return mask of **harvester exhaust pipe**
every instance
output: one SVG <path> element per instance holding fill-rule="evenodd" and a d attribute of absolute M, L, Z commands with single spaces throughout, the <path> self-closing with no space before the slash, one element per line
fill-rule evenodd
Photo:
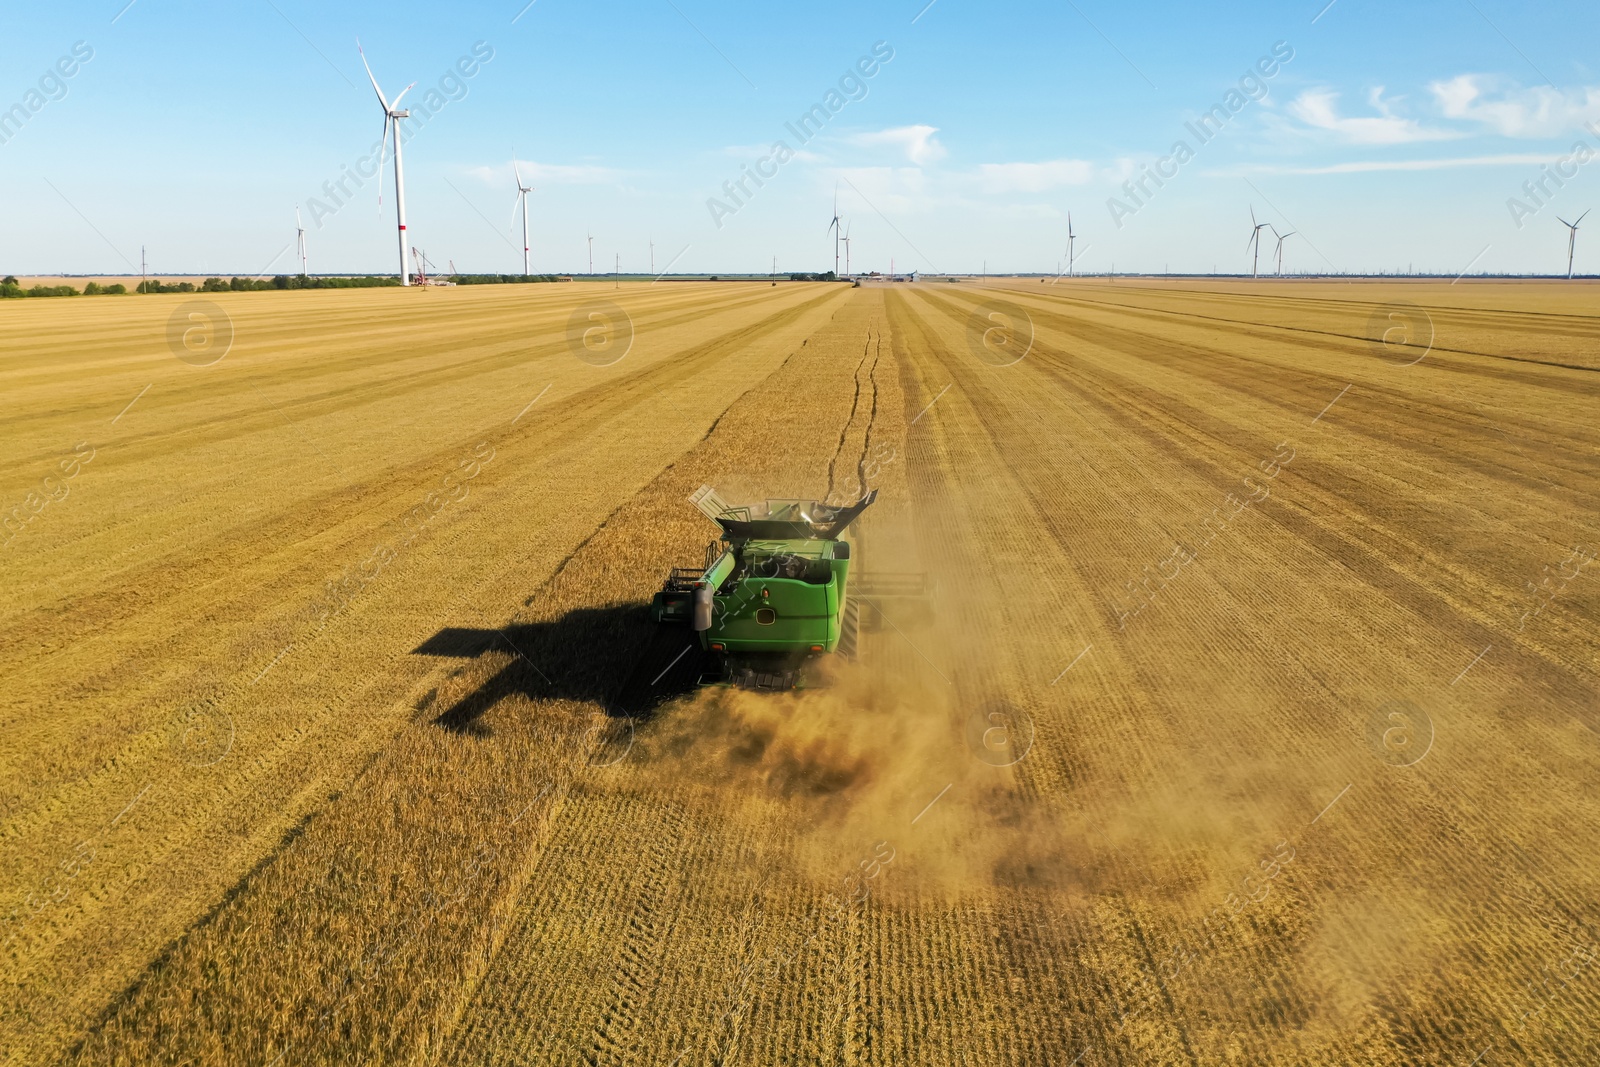
<path fill-rule="evenodd" d="M 707 631 L 711 628 L 713 620 L 713 590 L 709 585 L 699 584 L 694 591 L 692 630 L 699 632 Z"/>

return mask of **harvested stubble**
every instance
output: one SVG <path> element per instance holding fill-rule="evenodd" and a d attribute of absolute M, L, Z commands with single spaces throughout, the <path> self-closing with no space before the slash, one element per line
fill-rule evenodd
<path fill-rule="evenodd" d="M 1492 1055 L 1581 1064 L 1600 1057 L 1595 834 L 1596 598 L 1587 570 L 1532 616 L 1525 588 L 1577 544 L 1595 545 L 1594 316 L 1553 287 L 1130 285 L 1089 282 L 988 288 L 924 285 L 825 292 L 735 388 L 728 360 L 703 359 L 656 380 L 680 406 L 718 384 L 724 401 L 695 409 L 710 432 L 619 492 L 560 549 L 521 570 L 514 512 L 488 509 L 451 546 L 485 545 L 454 574 L 497 572 L 495 607 L 395 589 L 390 606 L 423 624 L 394 680 L 387 728 L 366 767 L 330 768 L 301 831 L 269 854 L 209 916 L 175 941 L 91 1030 L 77 1057 L 92 1063 L 281 1062 L 900 1063 L 1445 1063 Z M 702 692 L 631 728 L 601 715 L 647 632 L 640 605 L 669 565 L 694 562 L 710 529 L 683 498 L 704 481 L 731 496 L 853 494 L 870 461 L 885 495 L 862 537 L 865 566 L 932 570 L 940 586 L 935 626 L 893 618 L 833 690 L 787 698 Z M 968 349 L 974 308 L 997 296 L 1027 311 L 1035 347 L 1013 367 L 989 367 Z M 1399 299 L 1429 308 L 1437 336 L 1431 353 L 1407 367 L 1369 338 L 1374 312 Z M 1012 767 L 972 741 L 972 718 L 1002 700 L 1030 747 Z M 544 437 L 488 465 L 505 495 L 562 438 Z M 1425 714 L 1428 745 L 1392 744 L 1380 711 L 1401 699 Z M 624 439 L 616 423 L 583 428 L 583 441 Z"/>

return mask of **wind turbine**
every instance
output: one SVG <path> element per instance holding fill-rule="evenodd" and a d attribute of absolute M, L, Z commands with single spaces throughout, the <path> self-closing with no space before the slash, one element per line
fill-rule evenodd
<path fill-rule="evenodd" d="M 1068 259 L 1068 266 L 1067 273 L 1070 278 L 1073 273 L 1075 235 L 1072 228 L 1071 216 L 1069 211 L 1068 216 L 1069 246 L 1067 251 Z"/>
<path fill-rule="evenodd" d="M 379 205 L 381 210 L 381 162 L 391 126 L 393 126 L 395 145 L 394 155 L 397 217 L 401 276 L 401 284 L 407 286 L 411 284 L 411 273 L 407 258 L 407 235 L 406 230 L 400 121 L 410 117 L 409 110 L 398 109 L 400 101 L 415 83 L 410 84 L 391 102 L 385 98 L 365 59 L 364 52 L 357 41 L 358 49 L 372 85 L 385 113 L 383 135 L 380 147 Z"/>
<path fill-rule="evenodd" d="M 834 234 L 835 244 L 835 275 L 837 278 L 839 263 L 839 245 L 840 237 L 839 228 L 840 218 L 837 211 L 838 187 L 836 182 L 836 187 L 834 201 L 833 214 L 829 229 Z"/>
<path fill-rule="evenodd" d="M 654 247 L 653 238 L 649 240 L 650 264 L 650 271 L 653 276 L 655 274 L 654 267 L 654 260 L 653 251 Z"/>
<path fill-rule="evenodd" d="M 520 176 L 520 170 L 513 156 L 514 173 L 518 190 L 517 197 L 517 204 L 521 206 L 522 214 L 524 265 L 523 277 L 527 277 L 530 272 L 530 265 L 529 254 L 527 194 L 534 191 L 534 187 L 524 185 Z M 512 211 L 515 213 L 516 205 Z"/>
<path fill-rule="evenodd" d="M 306 232 L 303 227 L 300 212 L 297 205 L 296 210 L 297 236 L 297 250 L 302 262 L 302 277 L 307 275 L 307 255 Z"/>
<path fill-rule="evenodd" d="M 845 246 L 845 277 L 851 276 L 850 257 L 850 225 L 847 225 L 842 240 Z"/>
<path fill-rule="evenodd" d="M 1255 218 L 1252 205 L 1250 211 L 1253 227 L 1252 236 L 1247 242 L 1247 251 L 1254 245 L 1254 254 L 1252 272 L 1252 278 L 1258 277 L 1259 248 L 1260 244 L 1259 237 L 1259 231 L 1263 228 L 1270 228 L 1270 224 L 1258 223 Z"/>
<path fill-rule="evenodd" d="M 593 276 L 594 272 L 593 263 L 593 236 L 586 230 L 587 241 L 588 243 L 589 275 Z"/>
<path fill-rule="evenodd" d="M 1581 220 L 1590 212 L 1587 210 L 1573 222 L 1569 223 L 1557 216 L 1558 220 L 1569 228 L 1569 260 L 1567 277 L 1569 281 L 1572 278 L 1576 231 Z"/>
<path fill-rule="evenodd" d="M 1288 233 L 1280 234 L 1268 224 L 1277 239 L 1275 252 L 1276 262 L 1276 275 L 1281 277 L 1282 269 L 1282 256 L 1284 243 L 1287 238 L 1294 235 L 1296 231 L 1289 231 Z"/>

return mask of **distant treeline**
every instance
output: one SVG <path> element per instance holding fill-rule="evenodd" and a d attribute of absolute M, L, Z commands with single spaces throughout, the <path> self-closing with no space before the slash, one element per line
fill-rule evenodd
<path fill-rule="evenodd" d="M 315 277 L 278 275 L 269 280 L 234 277 L 226 280 L 217 277 L 208 278 L 198 286 L 191 282 L 164 283 L 157 280 L 147 280 L 134 286 L 135 293 L 235 292 L 297 289 L 333 289 L 399 286 L 398 278 L 391 277 Z M 22 287 L 14 276 L 7 276 L 0 283 L 0 298 L 43 297 L 66 297 L 82 295 L 121 295 L 130 292 L 121 282 L 105 285 L 95 282 L 88 282 L 81 292 L 71 285 Z"/>
<path fill-rule="evenodd" d="M 337 289 L 400 286 L 397 277 L 325 277 L 278 275 L 268 279 L 210 277 L 198 285 L 189 281 L 165 283 L 158 280 L 147 280 L 135 285 L 133 291 L 140 294 L 150 293 L 237 292 L 302 289 Z M 70 285 L 22 287 L 14 276 L 7 276 L 0 284 L 0 298 L 94 295 L 119 295 L 129 293 L 128 287 L 120 283 L 105 285 L 95 282 L 88 282 L 81 292 Z M 546 283 L 570 280 L 570 276 L 554 275 L 460 274 L 443 276 L 443 280 L 459 285 Z M 818 273 L 795 272 L 788 275 L 791 281 L 829 282 L 838 280 L 833 271 Z"/>
<path fill-rule="evenodd" d="M 304 275 L 291 276 L 279 275 L 269 279 L 253 279 L 234 277 L 226 281 L 216 277 L 206 279 L 199 288 L 201 292 L 252 291 L 302 289 L 360 288 L 400 286 L 399 280 L 394 277 L 315 277 Z M 186 282 L 175 285 L 162 285 L 157 282 L 149 282 L 137 287 L 136 292 L 182 292 L 195 291 L 191 283 Z"/>
<path fill-rule="evenodd" d="M 25 290 L 14 276 L 6 276 L 0 283 L 0 298 L 76 296 L 80 294 L 78 290 L 69 285 L 53 286 L 35 286 Z M 113 295 L 124 294 L 128 291 L 125 286 L 118 284 L 104 286 L 91 282 L 84 288 L 83 295 Z"/>

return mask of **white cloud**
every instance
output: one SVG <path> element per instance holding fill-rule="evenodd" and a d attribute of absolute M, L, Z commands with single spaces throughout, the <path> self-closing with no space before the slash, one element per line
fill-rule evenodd
<path fill-rule="evenodd" d="M 1496 80 L 1482 75 L 1462 74 L 1448 80 L 1430 83 L 1430 89 L 1444 116 L 1478 122 L 1507 137 L 1528 138 L 1557 136 L 1580 125 L 1586 120 L 1600 119 L 1600 89 L 1593 86 L 1565 93 L 1545 86 L 1531 88 L 1511 87 L 1493 97 Z"/>
<path fill-rule="evenodd" d="M 1337 109 L 1338 93 L 1324 89 L 1307 90 L 1290 103 L 1288 111 L 1308 126 L 1333 132 L 1350 143 L 1384 145 L 1448 139 L 1462 135 L 1450 130 L 1424 127 L 1414 120 L 1393 114 L 1391 102 L 1384 100 L 1381 86 L 1370 91 L 1368 100 L 1378 115 L 1359 117 L 1342 117 Z"/>
<path fill-rule="evenodd" d="M 939 128 L 923 124 L 918 124 L 859 134 L 849 137 L 850 143 L 862 146 L 887 146 L 903 150 L 909 161 L 920 166 L 939 161 L 947 155 L 945 147 L 934 138 Z"/>
<path fill-rule="evenodd" d="M 525 181 L 554 185 L 584 185 L 620 182 L 624 173 L 613 168 L 589 165 L 567 165 L 518 160 L 516 166 Z M 467 173 L 489 186 L 512 186 L 515 180 L 512 163 L 508 162 L 504 164 L 469 167 Z"/>
<path fill-rule="evenodd" d="M 1042 192 L 1061 187 L 1087 184 L 1094 180 L 1098 172 L 1094 164 L 1084 160 L 1061 159 L 1041 162 L 1020 162 L 979 164 L 978 176 L 985 193 L 1023 192 L 1030 193 Z"/>
<path fill-rule="evenodd" d="M 1471 167 L 1536 165 L 1553 161 L 1551 156 L 1531 153 L 1418 160 L 1384 160 L 1350 161 L 1330 165 L 1297 167 L 1293 166 L 1264 165 L 1204 171 L 1205 176 L 1232 177 L 1244 174 L 1316 175 L 1392 171 L 1422 171 Z"/>
<path fill-rule="evenodd" d="M 728 145 L 719 150 L 719 154 L 741 160 L 754 161 L 773 154 L 773 144 L 765 145 Z M 823 156 L 802 148 L 790 150 L 789 162 L 801 162 L 816 163 L 825 161 Z"/>

